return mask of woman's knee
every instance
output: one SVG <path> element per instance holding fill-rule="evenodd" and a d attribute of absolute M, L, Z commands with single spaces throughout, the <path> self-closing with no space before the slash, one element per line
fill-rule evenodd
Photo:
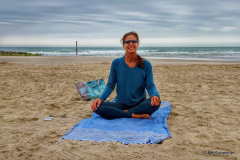
<path fill-rule="evenodd" d="M 157 105 L 153 105 L 152 107 L 151 102 L 151 100 L 149 100 L 147 101 L 148 105 L 146 105 L 147 109 L 146 109 L 149 115 L 153 114 L 153 113 L 159 109 L 161 104 L 161 100 L 160 103 Z"/>
<path fill-rule="evenodd" d="M 145 100 L 147 101 L 144 101 L 137 106 L 128 110 L 129 113 L 142 114 L 147 114 L 151 115 L 153 113 L 157 110 L 159 109 L 160 104 L 156 106 L 152 106 L 151 103 L 151 99 L 149 102 L 149 100 Z"/>
<path fill-rule="evenodd" d="M 160 108 L 161 102 L 160 100 L 160 103 L 157 105 L 153 105 L 152 107 L 152 104 L 150 108 L 152 109 L 150 109 L 152 113 L 151 114 L 158 110 Z"/>
<path fill-rule="evenodd" d="M 113 107 L 115 107 L 111 105 L 114 105 L 112 103 L 114 102 L 109 103 L 111 102 L 102 102 L 98 108 L 97 106 L 97 110 L 93 111 L 96 113 L 101 116 L 102 116 L 108 113 L 109 111 L 108 112 L 109 108 Z M 97 103 L 96 106 L 98 105 Z"/>
<path fill-rule="evenodd" d="M 103 109 L 104 111 L 104 104 L 103 103 L 105 102 L 101 103 L 99 107 L 98 106 L 97 108 L 98 104 L 96 104 L 97 110 L 93 111 L 96 113 L 100 115 L 103 111 L 104 113 Z"/>

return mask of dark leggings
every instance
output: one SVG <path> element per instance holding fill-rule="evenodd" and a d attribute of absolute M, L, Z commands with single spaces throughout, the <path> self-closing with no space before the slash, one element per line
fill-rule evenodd
<path fill-rule="evenodd" d="M 118 102 L 102 102 L 95 112 L 96 113 L 101 116 L 107 119 L 124 118 L 132 118 L 132 113 L 137 114 L 147 114 L 151 115 L 153 113 L 157 110 L 158 110 L 161 103 L 157 106 L 151 106 L 151 100 L 150 98 L 146 100 L 144 99 L 140 102 L 137 104 L 133 106 L 129 106 L 122 104 Z M 128 110 L 127 112 L 122 110 Z"/>

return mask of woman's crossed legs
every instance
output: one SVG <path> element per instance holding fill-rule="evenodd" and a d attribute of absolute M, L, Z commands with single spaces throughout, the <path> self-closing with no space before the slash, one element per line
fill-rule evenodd
<path fill-rule="evenodd" d="M 149 118 L 149 116 L 157 110 L 158 110 L 161 103 L 157 106 L 151 106 L 151 100 L 150 98 L 146 100 L 145 100 L 134 106 L 129 106 L 131 107 L 122 104 L 118 102 L 102 102 L 95 112 L 99 115 L 107 119 L 124 118 Z"/>

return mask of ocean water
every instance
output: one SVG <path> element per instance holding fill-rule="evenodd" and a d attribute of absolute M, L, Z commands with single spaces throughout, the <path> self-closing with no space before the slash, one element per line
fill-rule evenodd
<path fill-rule="evenodd" d="M 170 59 L 183 59 L 202 60 L 206 60 L 229 61 L 240 61 L 240 47 L 139 47 L 137 53 L 143 57 L 149 58 Z M 0 51 L 10 51 L 23 52 L 36 53 L 40 53 L 44 56 L 76 56 L 76 47 L 0 47 Z M 111 56 L 118 57 L 125 55 L 125 50 L 121 47 L 78 47 L 78 51 L 77 56 L 88 56 L 107 57 Z"/>

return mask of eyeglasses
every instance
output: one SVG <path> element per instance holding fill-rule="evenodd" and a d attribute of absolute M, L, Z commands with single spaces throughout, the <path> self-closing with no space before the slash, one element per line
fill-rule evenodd
<path fill-rule="evenodd" d="M 137 40 L 133 39 L 134 40 L 125 40 L 124 43 L 126 44 L 130 44 L 131 41 L 133 44 L 137 43 Z"/>

